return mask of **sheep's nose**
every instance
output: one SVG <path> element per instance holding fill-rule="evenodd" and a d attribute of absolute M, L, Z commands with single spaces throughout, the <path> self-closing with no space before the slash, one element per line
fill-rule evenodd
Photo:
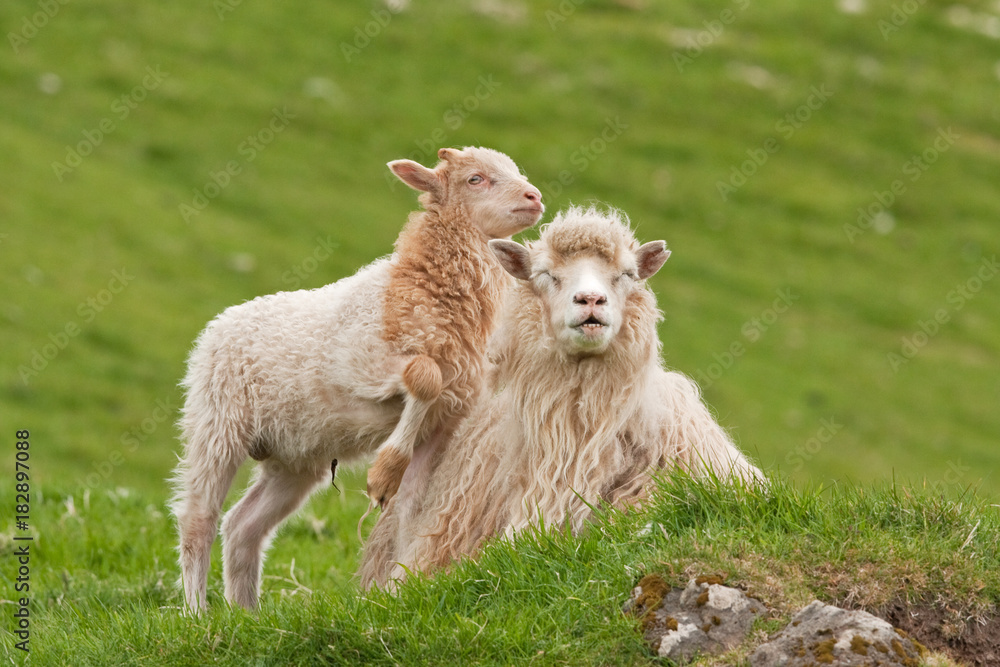
<path fill-rule="evenodd" d="M 532 188 L 524 193 L 525 198 L 534 203 L 540 203 L 541 199 L 541 193 L 536 189 Z"/>
<path fill-rule="evenodd" d="M 574 303 L 578 305 L 585 305 L 591 307 L 605 305 L 607 301 L 607 297 L 603 294 L 595 292 L 578 292 L 574 297 Z"/>

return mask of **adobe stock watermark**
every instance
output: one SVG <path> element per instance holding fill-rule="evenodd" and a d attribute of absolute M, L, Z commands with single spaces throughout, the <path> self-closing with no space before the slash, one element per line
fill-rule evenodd
<path fill-rule="evenodd" d="M 557 26 L 564 22 L 583 4 L 584 0 L 561 0 L 555 10 L 549 9 L 545 11 L 545 17 L 551 30 L 555 30 Z"/>
<path fill-rule="evenodd" d="M 431 160 L 436 159 L 438 149 L 446 145 L 450 132 L 455 132 L 461 129 L 467 121 L 485 102 L 491 98 L 503 84 L 495 79 L 493 74 L 479 76 L 474 90 L 444 112 L 441 119 L 442 124 L 431 131 L 425 139 L 419 139 L 414 141 L 417 150 L 408 154 L 406 158 L 425 165 Z M 403 183 L 387 170 L 383 176 L 392 191 Z"/>
<path fill-rule="evenodd" d="M 575 168 L 571 170 L 567 169 L 559 171 L 555 180 L 542 183 L 539 189 L 543 194 L 543 199 L 557 197 L 563 192 L 564 188 L 573 184 L 579 176 L 587 170 L 601 156 L 608 151 L 609 147 L 629 128 L 629 124 L 621 120 L 618 115 L 613 118 L 606 118 L 603 127 L 592 140 L 579 146 L 569 155 L 569 163 Z"/>
<path fill-rule="evenodd" d="M 835 416 L 819 420 L 819 427 L 812 437 L 785 455 L 785 462 L 792 467 L 792 472 L 798 472 L 828 443 L 844 428 L 844 424 L 838 424 Z"/>
<path fill-rule="evenodd" d="M 157 399 L 149 414 L 138 424 L 121 434 L 119 440 L 119 447 L 111 451 L 106 458 L 101 461 L 92 463 L 90 471 L 84 476 L 77 479 L 77 487 L 93 490 L 110 480 L 116 470 L 126 462 L 128 455 L 132 454 L 166 422 L 173 423 L 173 418 L 176 412 L 176 406 L 167 399 Z"/>
<path fill-rule="evenodd" d="M 788 288 L 775 290 L 776 297 L 770 306 L 762 311 L 759 315 L 748 320 L 741 326 L 740 332 L 744 339 L 751 344 L 760 340 L 763 336 L 794 303 L 800 299 L 800 295 L 794 293 Z M 698 369 L 695 373 L 695 378 L 703 391 L 708 389 L 746 353 L 749 348 L 741 339 L 733 340 L 723 353 L 713 353 L 714 362 L 705 369 Z"/>
<path fill-rule="evenodd" d="M 48 366 L 83 330 L 78 320 L 69 320 L 62 328 L 48 335 L 49 342 L 33 349 L 28 363 L 19 365 L 17 369 L 18 375 L 24 385 L 44 371 Z M 75 312 L 84 324 L 89 324 L 112 303 L 116 296 L 122 293 L 136 277 L 128 273 L 126 267 L 120 269 L 113 271 L 110 279 L 102 289 L 78 304 Z"/>
<path fill-rule="evenodd" d="M 71 0 L 39 0 L 36 6 L 38 10 L 31 14 L 22 17 L 20 28 L 17 32 L 8 32 L 7 38 L 15 54 L 19 54 L 21 49 L 54 19 L 64 5 L 68 4 Z"/>
<path fill-rule="evenodd" d="M 727 8 L 721 11 L 717 18 L 712 20 L 707 20 L 703 22 L 704 29 L 694 33 L 689 39 L 689 43 L 684 49 L 683 54 L 679 49 L 673 52 L 673 61 L 679 73 L 683 73 L 685 68 L 694 63 L 696 59 L 724 33 L 726 27 L 734 23 L 737 19 L 750 5 L 750 0 L 732 0 L 732 4 L 735 5 L 736 9 Z"/>
<path fill-rule="evenodd" d="M 362 53 L 390 24 L 394 15 L 402 11 L 404 4 L 391 2 L 388 8 L 374 9 L 370 12 L 371 19 L 362 25 L 355 26 L 353 33 L 353 39 L 351 43 L 341 41 L 339 45 L 342 54 L 348 64 Z"/>
<path fill-rule="evenodd" d="M 903 2 L 893 4 L 891 14 L 886 18 L 881 19 L 877 22 L 877 26 L 884 40 L 887 41 L 891 35 L 901 30 L 902 28 L 918 10 L 926 4 L 927 0 L 903 0 Z"/>
<path fill-rule="evenodd" d="M 270 121 L 262 128 L 255 133 L 247 136 L 237 147 L 237 153 L 243 160 L 233 159 L 227 161 L 222 169 L 209 172 L 209 178 L 201 187 L 193 189 L 193 196 L 190 203 L 181 203 L 177 209 L 185 222 L 190 223 L 192 218 L 202 213 L 209 205 L 211 201 L 218 197 L 247 166 L 283 132 L 297 115 L 285 107 L 281 109 L 273 108 Z"/>
<path fill-rule="evenodd" d="M 782 141 L 775 137 L 769 137 L 758 148 L 751 148 L 746 151 L 748 159 L 737 165 L 733 165 L 727 179 L 716 181 L 716 188 L 723 202 L 727 202 L 729 197 L 742 187 L 768 162 L 771 157 L 779 152 L 782 146 Z M 810 93 L 804 102 L 775 123 L 774 129 L 785 142 L 789 141 L 801 128 L 811 120 L 815 112 L 820 111 L 834 94 L 825 83 L 810 88 Z"/>
<path fill-rule="evenodd" d="M 213 0 L 212 6 L 216 13 L 219 20 L 224 21 L 228 14 L 230 14 L 243 4 L 243 0 Z"/>
<path fill-rule="evenodd" d="M 823 447 L 831 441 L 844 426 L 836 422 L 836 417 L 832 417 L 820 419 L 820 426 L 814 434 L 805 442 L 786 454 L 785 461 L 791 467 L 793 472 L 800 472 L 806 463 L 813 459 Z"/>
<path fill-rule="evenodd" d="M 955 143 L 961 136 L 949 128 L 938 128 L 937 135 L 931 145 L 926 148 L 918 155 L 912 155 L 901 167 L 901 177 L 893 180 L 886 191 L 874 191 L 872 203 L 857 209 L 858 216 L 855 223 L 845 223 L 843 228 L 848 240 L 852 243 L 871 228 L 878 229 L 879 220 L 885 216 L 896 200 L 907 192 L 909 186 L 918 181 Z"/>
<path fill-rule="evenodd" d="M 934 492 L 943 495 L 947 492 L 948 487 L 961 484 L 966 475 L 972 470 L 971 466 L 963 465 L 960 459 L 956 460 L 950 460 L 946 462 L 947 469 L 940 479 L 936 480 L 930 484 L 930 489 Z"/>
<path fill-rule="evenodd" d="M 54 161 L 51 166 L 58 181 L 62 182 L 64 177 L 82 164 L 84 159 L 91 154 L 115 131 L 150 94 L 158 88 L 170 74 L 161 70 L 160 65 L 147 67 L 142 81 L 128 92 L 114 99 L 110 104 L 111 115 L 103 117 L 94 127 L 82 130 L 82 139 L 74 145 L 67 145 L 65 157 L 62 162 Z"/>
<path fill-rule="evenodd" d="M 311 254 L 282 274 L 282 281 L 289 286 L 291 290 L 298 290 L 306 279 L 317 270 L 320 264 L 330 258 L 333 250 L 339 247 L 338 243 L 333 242 L 328 235 L 326 238 L 316 237 L 317 244 Z"/>
<path fill-rule="evenodd" d="M 917 321 L 917 330 L 908 336 L 903 336 L 899 351 L 887 353 L 887 362 L 893 373 L 898 373 L 900 368 L 908 364 L 952 318 L 954 314 L 962 310 L 984 287 L 990 281 L 1000 272 L 1000 263 L 995 255 L 991 258 L 983 260 L 976 273 L 965 281 L 957 285 L 947 293 L 945 299 L 948 306 L 937 308 L 927 320 L 921 319 Z"/>

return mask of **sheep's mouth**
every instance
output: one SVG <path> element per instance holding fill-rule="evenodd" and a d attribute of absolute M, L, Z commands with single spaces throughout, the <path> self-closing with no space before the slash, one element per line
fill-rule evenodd
<path fill-rule="evenodd" d="M 537 215 L 542 215 L 544 208 L 540 205 L 535 206 L 514 208 L 512 213 L 523 213 Z"/>
<path fill-rule="evenodd" d="M 578 324 L 574 327 L 580 329 L 586 333 L 595 333 L 601 330 L 606 324 L 593 315 L 590 316 Z"/>

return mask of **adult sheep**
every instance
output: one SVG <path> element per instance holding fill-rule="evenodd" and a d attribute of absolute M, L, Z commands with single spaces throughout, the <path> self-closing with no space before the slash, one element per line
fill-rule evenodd
<path fill-rule="evenodd" d="M 662 316 L 645 281 L 661 267 L 670 254 L 661 240 L 638 245 L 622 213 L 571 207 L 545 227 L 540 239 L 526 248 L 510 240 L 489 242 L 506 270 L 520 281 L 509 293 L 489 350 L 496 365 L 490 380 L 494 393 L 483 397 L 435 463 L 424 492 L 410 505 L 391 503 L 369 536 L 359 573 L 364 587 L 400 581 L 407 571 L 427 571 L 478 551 L 485 539 L 497 535 L 509 535 L 543 519 L 546 525 L 567 525 L 579 531 L 596 505 L 626 505 L 642 498 L 654 472 L 677 465 L 697 474 L 711 471 L 723 478 L 762 479 L 760 471 L 746 460 L 703 404 L 698 387 L 688 377 L 663 369 L 656 326 Z"/>
<path fill-rule="evenodd" d="M 227 309 L 205 328 L 191 353 L 184 385 L 187 393 L 181 424 L 186 448 L 175 478 L 180 560 L 186 604 L 193 610 L 204 610 L 211 549 L 225 496 L 240 465 L 249 457 L 261 462 L 252 486 L 226 516 L 222 526 L 225 593 L 230 603 L 256 608 L 264 551 L 275 529 L 331 472 L 331 464 L 362 460 L 379 451 L 368 477 L 368 496 L 382 505 L 394 495 L 412 455 L 424 456 L 446 438 L 480 389 L 484 350 L 508 277 L 486 243 L 491 239 L 503 239 L 536 223 L 543 212 L 540 194 L 506 155 L 484 148 L 440 149 L 440 163 L 432 170 L 406 159 L 387 165 L 405 183 L 420 192 L 424 211 L 413 213 L 398 239 L 394 255 L 375 261 L 352 276 L 318 289 L 273 294 Z"/>

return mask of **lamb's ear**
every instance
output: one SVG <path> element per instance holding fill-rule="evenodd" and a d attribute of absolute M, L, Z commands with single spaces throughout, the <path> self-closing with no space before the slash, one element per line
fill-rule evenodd
<path fill-rule="evenodd" d="M 439 159 L 449 161 L 458 155 L 459 151 L 455 149 L 446 147 L 439 149 L 438 154 Z"/>
<path fill-rule="evenodd" d="M 441 183 L 436 172 L 411 160 L 402 159 L 389 162 L 387 165 L 397 177 L 413 189 L 424 192 L 435 192 L 440 189 Z"/>
<path fill-rule="evenodd" d="M 671 253 L 667 248 L 664 241 L 658 240 L 644 244 L 637 250 L 638 275 L 640 279 L 645 279 L 650 277 L 658 271 L 669 257 Z"/>
<path fill-rule="evenodd" d="M 531 265 L 529 252 L 525 247 L 513 241 L 504 239 L 491 239 L 488 243 L 490 249 L 494 252 L 503 268 L 514 277 L 523 280 L 528 280 L 531 275 Z"/>

